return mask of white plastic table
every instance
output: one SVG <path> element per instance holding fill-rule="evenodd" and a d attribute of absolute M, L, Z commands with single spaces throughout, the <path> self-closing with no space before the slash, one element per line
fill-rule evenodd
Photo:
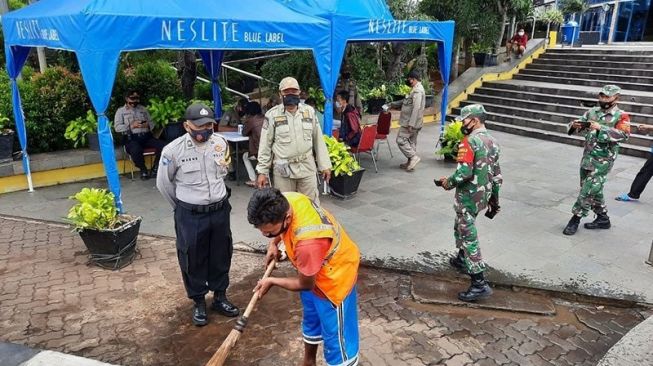
<path fill-rule="evenodd" d="M 236 131 L 230 131 L 228 132 L 217 132 L 218 135 L 224 138 L 230 143 L 233 143 L 235 146 L 235 160 L 234 164 L 235 166 L 236 182 L 238 186 L 240 181 L 239 178 L 239 161 L 240 157 L 239 150 L 239 142 L 249 141 L 249 136 L 244 136 Z"/>

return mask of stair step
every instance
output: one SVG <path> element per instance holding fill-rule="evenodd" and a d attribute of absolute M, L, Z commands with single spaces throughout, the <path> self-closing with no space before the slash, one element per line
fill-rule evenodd
<path fill-rule="evenodd" d="M 592 92 L 588 91 L 553 87 L 554 84 L 547 84 L 552 87 L 546 87 L 530 85 L 517 85 L 506 83 L 494 82 L 486 83 L 483 86 L 510 91 L 518 91 L 526 93 L 530 93 L 571 97 L 586 100 L 595 100 L 597 99 L 599 88 Z M 627 90 L 623 90 L 620 99 L 620 103 L 634 103 L 641 106 L 649 106 L 653 105 L 653 96 L 648 97 L 644 96 L 629 94 Z"/>
<path fill-rule="evenodd" d="M 543 131 L 535 128 L 516 126 L 490 120 L 486 120 L 486 126 L 491 129 L 504 132 L 518 135 L 528 137 L 569 144 L 579 146 L 583 146 L 585 140 L 580 136 L 570 136 L 565 133 L 554 132 L 550 131 Z M 620 153 L 622 154 L 646 158 L 649 156 L 649 148 L 629 144 L 621 144 Z"/>
<path fill-rule="evenodd" d="M 525 91 L 521 89 L 503 89 L 493 87 L 498 84 L 483 84 L 486 85 L 476 89 L 474 93 L 469 97 L 478 95 L 482 97 L 486 96 L 496 98 L 500 100 L 514 99 L 526 102 L 538 102 L 563 106 L 576 107 L 581 106 L 586 108 L 592 103 L 597 103 L 596 95 L 585 96 L 585 95 L 572 96 L 558 95 L 552 93 L 550 94 L 531 92 Z M 653 105 L 648 105 L 636 103 L 631 103 L 624 99 L 619 102 L 620 107 L 632 115 L 646 115 L 653 116 Z M 585 106 L 581 102 L 587 103 Z"/>
<path fill-rule="evenodd" d="M 567 59 L 557 58 L 549 58 L 546 53 L 536 59 L 536 61 L 548 64 L 563 65 L 586 66 L 591 67 L 613 67 L 635 69 L 653 70 L 653 63 L 637 62 L 632 62 L 628 61 L 624 62 L 619 62 L 596 60 L 590 60 L 592 61 L 584 60 Z"/>
<path fill-rule="evenodd" d="M 486 106 L 487 112 L 487 119 L 506 124 L 537 129 L 544 131 L 555 132 L 566 134 L 568 128 L 568 124 L 573 118 L 560 121 L 556 121 L 549 119 L 543 119 L 531 118 L 523 116 L 519 116 L 509 113 L 495 110 L 492 106 Z M 653 142 L 653 137 L 644 135 L 632 134 L 629 140 L 629 144 L 645 148 L 649 148 Z M 460 108 L 454 108 L 452 111 L 453 115 L 460 115 Z"/>
<path fill-rule="evenodd" d="M 653 77 L 635 76 L 626 76 L 611 74 L 602 74 L 587 72 L 573 72 L 549 70 L 532 67 L 528 67 L 518 73 L 522 74 L 539 75 L 545 76 L 566 77 L 573 77 L 592 80 L 594 79 L 601 80 L 615 80 L 615 84 L 619 84 L 621 82 L 626 82 L 642 84 L 649 84 L 653 88 Z"/>
<path fill-rule="evenodd" d="M 515 75 L 514 79 L 521 80 L 526 80 L 543 82 L 563 84 L 591 86 L 599 88 L 607 84 L 618 84 L 623 89 L 628 90 L 647 91 L 651 91 L 651 85 L 634 83 L 620 82 L 609 80 L 593 80 L 574 78 L 556 77 L 535 75 L 521 74 L 522 73 Z"/>
<path fill-rule="evenodd" d="M 633 69 L 625 68 L 603 67 L 582 66 L 576 65 L 569 65 L 565 64 L 557 65 L 549 64 L 543 61 L 535 60 L 532 64 L 528 65 L 526 69 L 535 68 L 543 70 L 579 73 L 605 74 L 627 76 L 640 76 L 653 78 L 653 69 Z"/>
<path fill-rule="evenodd" d="M 653 55 L 623 55 L 589 54 L 585 53 L 581 54 L 569 54 L 551 53 L 547 54 L 546 58 L 551 59 L 562 59 L 569 60 L 567 59 L 593 61 L 597 60 L 619 62 L 624 62 L 647 63 L 653 62 Z"/>
<path fill-rule="evenodd" d="M 549 101 L 542 101 L 530 100 L 493 95 L 483 94 L 479 94 L 476 92 L 468 97 L 468 101 L 479 103 L 486 105 L 502 106 L 522 109 L 540 111 L 544 113 L 559 113 L 565 116 L 580 116 L 589 108 L 577 102 L 574 104 L 565 104 L 553 103 Z M 619 106 L 628 113 L 633 121 L 653 125 L 653 114 L 646 114 L 636 113 L 627 109 L 624 104 Z M 568 99 L 569 103 L 574 99 Z"/>
<path fill-rule="evenodd" d="M 575 48 L 561 48 L 559 49 L 551 49 L 547 50 L 547 54 L 563 54 L 567 55 L 584 54 L 598 54 L 621 55 L 653 55 L 653 49 L 642 50 L 622 49 L 599 49 L 581 48 L 583 49 Z"/>

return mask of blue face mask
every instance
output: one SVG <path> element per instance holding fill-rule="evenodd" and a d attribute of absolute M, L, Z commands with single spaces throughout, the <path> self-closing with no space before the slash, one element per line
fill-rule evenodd
<path fill-rule="evenodd" d="M 208 140 L 213 133 L 213 128 L 209 128 L 211 129 L 195 130 L 190 130 L 190 134 L 192 138 L 196 141 L 201 143 L 204 142 L 208 141 Z"/>

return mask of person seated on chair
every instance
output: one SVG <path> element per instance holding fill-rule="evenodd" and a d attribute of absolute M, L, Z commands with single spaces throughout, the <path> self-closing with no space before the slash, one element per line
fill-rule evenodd
<path fill-rule="evenodd" d="M 508 42 L 506 46 L 507 60 L 508 62 L 511 61 L 511 54 L 514 53 L 519 60 L 523 56 L 528 42 L 528 37 L 522 27 L 518 31 Z"/>
<path fill-rule="evenodd" d="M 256 187 L 256 173 L 252 164 L 252 161 L 256 161 L 257 159 L 262 127 L 265 122 L 265 117 L 262 112 L 262 108 L 258 102 L 249 102 L 246 107 L 246 115 L 242 134 L 249 137 L 249 150 L 243 154 L 243 160 L 249 176 L 249 181 L 245 184 L 251 187 Z"/>
<path fill-rule="evenodd" d="M 152 176 L 156 176 L 158 164 L 162 149 L 166 145 L 163 141 L 156 139 L 151 132 L 154 126 L 150 116 L 146 108 L 140 104 L 140 97 L 137 91 L 131 90 L 126 94 L 125 99 L 126 103 L 116 111 L 114 122 L 114 128 L 116 132 L 124 134 L 124 142 L 125 148 L 135 166 L 140 169 L 140 176 L 142 180 L 148 179 Z M 145 148 L 152 148 L 156 149 L 155 159 L 152 166 L 151 172 L 149 172 L 145 164 L 143 153 Z"/>
<path fill-rule="evenodd" d="M 346 144 L 351 147 L 357 147 L 360 141 L 361 136 L 360 115 L 356 108 L 348 103 L 349 97 L 349 92 L 345 90 L 339 90 L 336 95 L 336 108 L 340 111 L 342 118 L 339 133 L 339 138 Z"/>
<path fill-rule="evenodd" d="M 243 122 L 243 118 L 247 112 L 245 110 L 248 103 L 248 99 L 240 98 L 234 106 L 232 110 L 228 111 L 221 117 L 220 122 L 220 126 L 236 127 Z"/>

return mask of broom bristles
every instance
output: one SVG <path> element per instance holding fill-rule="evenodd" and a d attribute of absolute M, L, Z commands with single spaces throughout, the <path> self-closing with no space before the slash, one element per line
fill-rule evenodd
<path fill-rule="evenodd" d="M 207 363 L 206 366 L 223 366 L 232 348 L 234 347 L 242 333 L 238 330 L 232 329 L 227 337 L 220 347 L 213 356 Z"/>

